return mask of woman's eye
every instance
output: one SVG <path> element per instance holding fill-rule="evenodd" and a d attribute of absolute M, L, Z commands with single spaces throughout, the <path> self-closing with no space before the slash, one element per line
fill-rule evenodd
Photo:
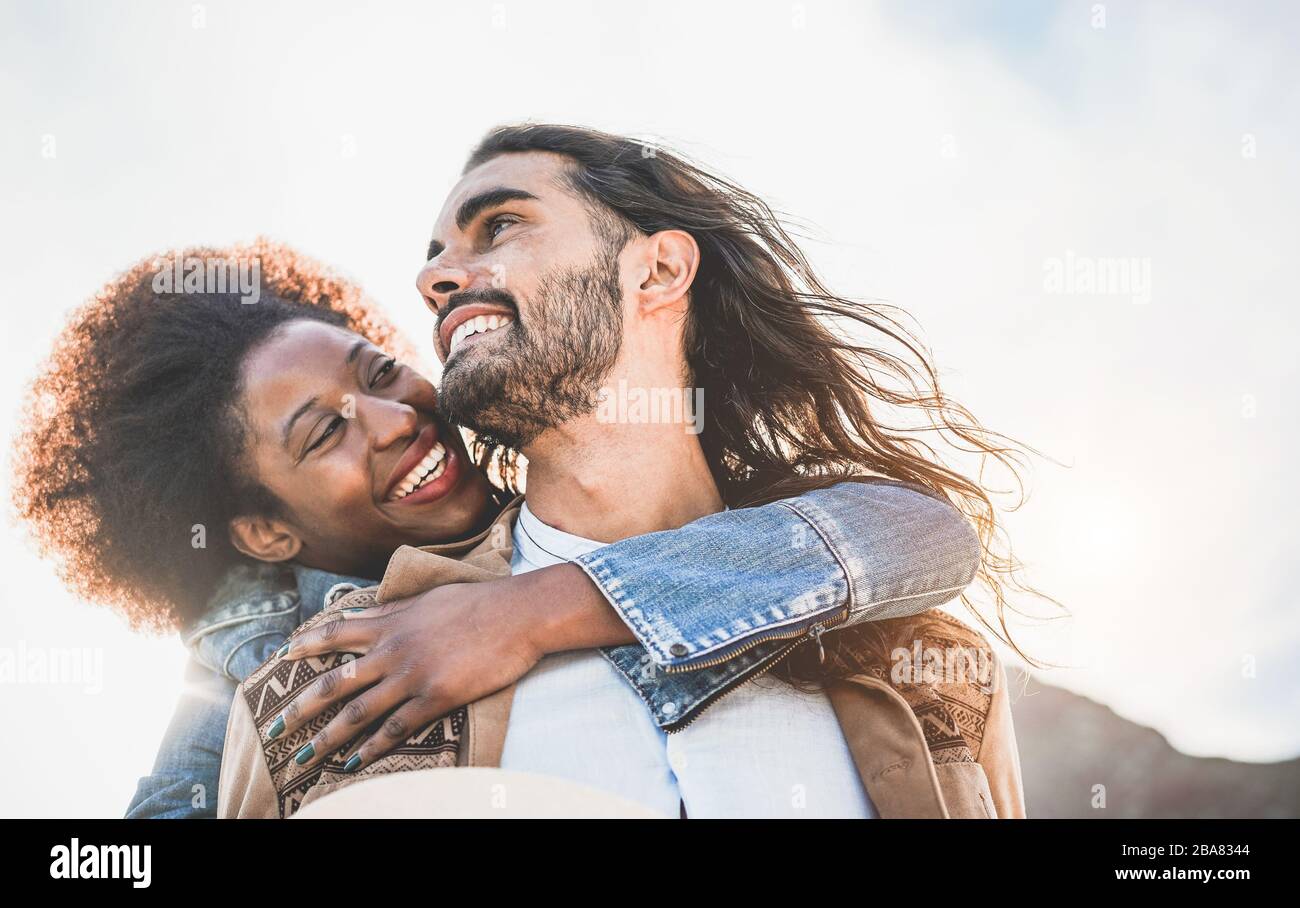
<path fill-rule="evenodd" d="M 390 374 L 396 369 L 397 365 L 395 358 L 389 358 L 380 367 L 370 381 L 370 385 L 372 388 L 378 385 L 386 376 Z"/>
<path fill-rule="evenodd" d="M 341 428 L 344 421 L 343 417 L 336 416 L 330 420 L 325 429 L 309 447 L 303 454 L 307 454 L 314 450 L 320 446 Z"/>

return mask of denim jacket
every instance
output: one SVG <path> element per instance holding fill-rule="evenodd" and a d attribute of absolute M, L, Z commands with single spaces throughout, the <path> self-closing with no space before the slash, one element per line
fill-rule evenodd
<path fill-rule="evenodd" d="M 971 582 L 979 565 L 979 543 L 972 526 L 949 504 L 921 488 L 890 480 L 844 483 L 771 504 L 710 515 L 681 528 L 622 540 L 576 560 L 635 634 L 639 643 L 603 648 L 602 653 L 637 690 L 658 725 L 670 733 L 684 727 L 725 693 L 779 661 L 795 646 L 833 626 L 917 614 L 953 599 Z M 141 780 L 127 817 L 214 816 L 222 741 L 235 685 L 272 654 L 298 625 L 319 612 L 334 595 L 375 582 L 307 569 L 241 568 L 214 598 L 218 604 L 183 635 L 192 655 L 188 687 L 158 754 L 153 774 Z"/>

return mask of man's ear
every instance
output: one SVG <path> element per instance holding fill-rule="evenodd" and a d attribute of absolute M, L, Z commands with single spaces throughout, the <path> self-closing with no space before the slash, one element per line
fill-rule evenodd
<path fill-rule="evenodd" d="M 283 562 L 294 558 L 301 550 L 302 540 L 287 524 L 279 520 L 260 517 L 236 517 L 229 522 L 229 533 L 232 544 L 242 553 L 255 559 L 268 562 Z"/>
<path fill-rule="evenodd" d="M 698 245 L 693 236 L 683 230 L 664 230 L 647 237 L 646 262 L 648 273 L 639 288 L 639 308 L 644 315 L 684 302 L 691 287 L 699 265 L 700 253 Z"/>

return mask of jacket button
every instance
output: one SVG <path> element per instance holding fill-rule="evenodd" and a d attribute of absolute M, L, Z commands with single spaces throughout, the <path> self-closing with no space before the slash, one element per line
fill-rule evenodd
<path fill-rule="evenodd" d="M 662 713 L 669 716 L 675 714 L 677 707 L 674 702 L 666 702 L 661 708 Z"/>
<path fill-rule="evenodd" d="M 676 657 L 681 657 L 686 656 L 689 652 L 688 647 L 684 644 L 679 642 L 671 645 L 669 650 L 670 654 Z"/>

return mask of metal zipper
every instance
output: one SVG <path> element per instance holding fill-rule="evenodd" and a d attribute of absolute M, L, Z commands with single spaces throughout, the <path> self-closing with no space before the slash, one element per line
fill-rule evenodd
<path fill-rule="evenodd" d="M 816 633 L 820 648 L 820 633 L 828 627 L 832 627 L 847 619 L 849 608 L 845 606 L 841 615 L 832 619 L 824 619 L 809 626 L 802 626 L 792 630 L 778 630 L 759 635 L 752 636 L 735 648 L 701 662 L 663 666 L 661 670 L 669 674 L 689 672 L 717 666 L 730 660 L 759 645 L 777 640 L 803 636 L 806 633 L 812 633 L 814 628 L 822 627 Z"/>
<path fill-rule="evenodd" d="M 819 648 L 819 661 L 824 662 L 824 652 L 821 641 L 821 636 L 826 630 L 843 622 L 848 616 L 848 607 L 838 618 L 820 621 L 811 626 L 798 632 L 801 639 L 796 639 L 745 675 L 737 679 L 731 684 L 708 696 L 699 704 L 688 718 L 675 724 L 663 727 L 666 734 L 674 734 L 683 730 L 693 723 L 711 706 L 720 699 L 740 686 L 758 678 L 769 671 L 788 654 L 808 640 L 815 640 Z M 711 664 L 718 664 L 758 644 L 781 638 L 774 636 L 769 636 L 739 650 L 734 653 Z"/>

